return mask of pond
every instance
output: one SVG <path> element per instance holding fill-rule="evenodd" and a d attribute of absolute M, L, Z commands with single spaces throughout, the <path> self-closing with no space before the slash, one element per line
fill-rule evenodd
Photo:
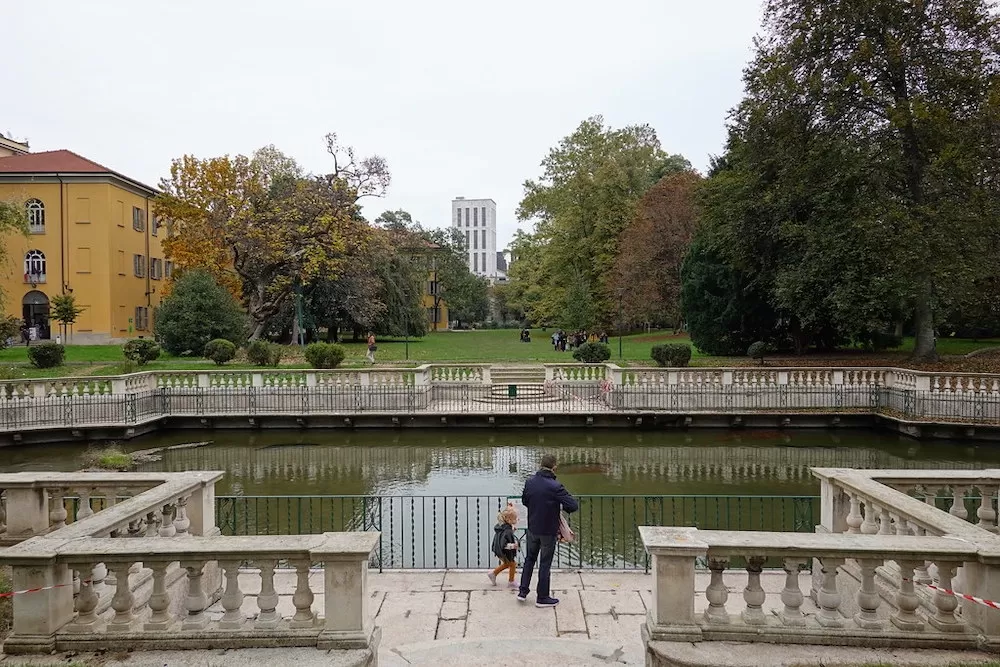
<path fill-rule="evenodd" d="M 217 487 L 217 495 L 505 495 L 519 492 L 525 477 L 533 472 L 542 453 L 551 451 L 559 457 L 558 478 L 575 494 L 817 495 L 820 485 L 809 473 L 809 467 L 908 468 L 979 468 L 1000 465 L 1000 449 L 994 445 L 915 440 L 885 432 L 845 430 L 830 431 L 708 430 L 643 432 L 620 430 L 434 430 L 306 431 L 175 431 L 146 436 L 123 444 L 130 451 L 202 441 L 212 443 L 205 447 L 161 452 L 162 460 L 140 466 L 143 471 L 225 470 L 226 474 Z M 87 445 L 66 443 L 0 449 L 0 472 L 31 470 L 71 471 L 79 469 Z"/>
<path fill-rule="evenodd" d="M 1000 449 L 987 445 L 937 441 L 921 442 L 885 432 L 841 430 L 833 431 L 704 430 L 643 432 L 619 430 L 440 430 L 300 431 L 180 431 L 160 433 L 123 443 L 129 451 L 203 442 L 206 446 L 161 451 L 162 459 L 141 465 L 143 471 L 221 470 L 226 473 L 217 486 L 216 521 L 224 534 L 294 534 L 346 530 L 379 530 L 383 534 L 372 565 L 389 568 L 483 567 L 492 561 L 489 546 L 495 514 L 510 496 L 519 496 L 525 478 L 534 472 L 542 453 L 552 452 L 559 458 L 558 477 L 581 502 L 580 512 L 571 518 L 578 542 L 558 548 L 556 565 L 580 567 L 644 568 L 649 566 L 635 527 L 643 525 L 697 526 L 702 529 L 812 531 L 819 518 L 819 482 L 810 474 L 810 467 L 973 469 L 1000 465 Z M 69 443 L 0 449 L 0 472 L 79 469 L 87 445 Z"/>

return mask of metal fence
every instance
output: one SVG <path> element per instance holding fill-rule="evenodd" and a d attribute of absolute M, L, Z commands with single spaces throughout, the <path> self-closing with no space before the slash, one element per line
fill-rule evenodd
<path fill-rule="evenodd" d="M 483 568 L 494 563 L 491 547 L 498 512 L 509 499 L 505 496 L 221 496 L 216 498 L 216 522 L 225 535 L 266 535 L 305 534 L 350 530 L 377 530 L 383 533 L 371 566 L 381 569 Z M 554 566 L 587 569 L 647 569 L 649 564 L 637 531 L 638 526 L 693 526 L 706 529 L 812 532 L 819 520 L 820 498 L 809 496 L 770 496 L 592 495 L 579 497 L 580 510 L 569 518 L 577 540 L 558 546 Z"/>
<path fill-rule="evenodd" d="M 739 387 L 730 385 L 695 388 L 666 385 L 601 386 L 595 385 L 518 385 L 516 397 L 506 386 L 455 384 L 426 386 L 221 387 L 211 388 L 169 387 L 127 394 L 0 398 L 0 428 L 9 431 L 28 428 L 131 425 L 165 417 L 269 417 L 350 416 L 368 414 L 461 414 L 504 415 L 585 414 L 651 412 L 665 414 L 842 413 L 883 414 L 909 420 L 980 424 L 1000 424 L 1000 392 L 917 391 L 875 386 L 825 386 L 807 387 L 777 386 Z"/>

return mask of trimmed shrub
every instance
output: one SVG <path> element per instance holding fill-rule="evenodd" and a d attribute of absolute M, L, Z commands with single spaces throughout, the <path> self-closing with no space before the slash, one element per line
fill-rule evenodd
<path fill-rule="evenodd" d="M 248 360 L 253 364 L 257 366 L 262 366 L 277 367 L 280 363 L 282 356 L 282 350 L 281 346 L 262 340 L 255 340 L 247 346 L 246 352 Z"/>
<path fill-rule="evenodd" d="M 651 357 L 659 366 L 668 367 L 686 367 L 691 359 L 692 351 L 690 345 L 680 344 L 664 344 L 653 346 L 651 352 Z"/>
<path fill-rule="evenodd" d="M 155 360 L 160 356 L 161 350 L 160 346 L 153 340 L 142 338 L 138 338 L 127 341 L 123 346 L 123 355 L 126 360 L 133 362 L 138 366 L 142 366 L 151 361 Z"/>
<path fill-rule="evenodd" d="M 329 369 L 336 368 L 344 360 L 345 356 L 344 348 L 337 344 L 318 342 L 310 344 L 306 348 L 304 354 L 306 360 L 313 368 L 322 369 Z"/>
<path fill-rule="evenodd" d="M 609 360 L 611 355 L 610 348 L 606 345 L 599 343 L 585 343 L 573 351 L 573 358 L 579 362 L 588 363 L 599 363 Z"/>
<path fill-rule="evenodd" d="M 63 345 L 54 343 L 46 343 L 28 347 L 28 357 L 33 366 L 40 368 L 51 368 L 59 366 L 64 362 L 65 356 L 65 348 Z"/>
<path fill-rule="evenodd" d="M 764 358 L 770 351 L 768 345 L 762 341 L 756 341 L 749 346 L 747 353 L 749 357 L 760 360 L 761 365 L 764 365 Z"/>
<path fill-rule="evenodd" d="M 206 344 L 203 355 L 204 357 L 213 361 L 218 365 L 222 365 L 231 360 L 235 357 L 237 348 L 231 341 L 224 339 L 215 339 Z"/>
<path fill-rule="evenodd" d="M 217 339 L 226 339 L 239 346 L 246 341 L 248 318 L 235 298 L 227 289 L 218 284 L 212 276 L 203 270 L 189 270 L 173 281 L 170 294 L 165 297 L 155 314 L 154 329 L 156 339 L 168 353 L 177 356 L 200 355 L 208 342 Z"/>

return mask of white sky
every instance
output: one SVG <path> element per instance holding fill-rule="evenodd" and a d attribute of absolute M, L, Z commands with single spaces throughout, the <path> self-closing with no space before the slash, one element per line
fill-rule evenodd
<path fill-rule="evenodd" d="M 613 127 L 647 122 L 656 129 L 665 150 L 686 155 L 699 170 L 723 148 L 726 114 L 742 97 L 741 76 L 760 17 L 760 0 L 543 0 L 488 3 L 471 0 L 325 0 L 85 0 L 16 0 L 5 4 L 0 39 L 0 131 L 30 141 L 33 151 L 67 148 L 153 186 L 168 172 L 170 160 L 187 152 L 201 157 L 249 152 L 272 143 L 314 172 L 329 168 L 322 136 L 334 130 L 361 155 L 379 153 L 387 159 L 394 178 L 387 198 L 365 205 L 369 219 L 386 209 L 405 208 L 426 226 L 447 226 L 453 196 L 494 198 L 498 208 L 498 246 L 505 246 L 516 226 L 515 212 L 525 179 L 537 177 L 547 151 L 588 116 L 601 113 Z"/>

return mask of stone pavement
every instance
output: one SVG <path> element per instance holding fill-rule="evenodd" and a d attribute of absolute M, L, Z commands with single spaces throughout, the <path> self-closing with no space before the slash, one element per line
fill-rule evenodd
<path fill-rule="evenodd" d="M 411 667 L 450 664 L 463 667 L 498 667 L 557 663 L 560 667 L 639 666 L 646 664 L 639 630 L 650 604 L 651 576 L 641 573 L 555 571 L 552 578 L 553 594 L 561 600 L 555 609 L 536 609 L 533 592 L 526 603 L 519 603 L 504 581 L 493 588 L 482 571 L 398 571 L 369 574 L 370 606 L 382 631 L 379 667 Z M 716 665 L 720 667 L 808 665 L 851 666 L 864 664 L 927 665 L 980 664 L 991 658 L 987 654 L 947 651 L 898 651 L 708 642 L 699 644 L 676 644 L 671 650 L 679 665 Z M 158 651 L 119 655 L 75 656 L 79 664 L 106 667 L 268 667 L 294 664 L 299 667 L 352 665 L 352 658 L 313 649 L 245 649 L 222 651 Z M 764 571 L 761 578 L 767 597 L 764 609 L 767 614 L 781 609 L 780 592 L 784 584 L 784 573 Z M 286 570 L 275 574 L 275 585 L 280 597 L 278 609 L 286 615 L 293 614 L 294 572 Z M 239 577 L 245 596 L 243 610 L 249 617 L 255 613 L 260 578 L 250 570 Z M 727 572 L 730 612 L 743 609 L 742 591 L 747 577 Z M 28 659 L 0 656 L 0 666 L 65 664 L 66 656 Z M 696 576 L 696 613 L 708 606 L 704 594 L 710 576 L 706 573 Z M 315 571 L 310 578 L 311 590 L 322 591 L 322 571 Z M 808 597 L 802 609 L 806 614 L 818 611 Z M 208 612 L 217 619 L 224 612 L 218 602 Z M 313 608 L 321 611 L 324 602 L 322 593 L 317 593 Z"/>

